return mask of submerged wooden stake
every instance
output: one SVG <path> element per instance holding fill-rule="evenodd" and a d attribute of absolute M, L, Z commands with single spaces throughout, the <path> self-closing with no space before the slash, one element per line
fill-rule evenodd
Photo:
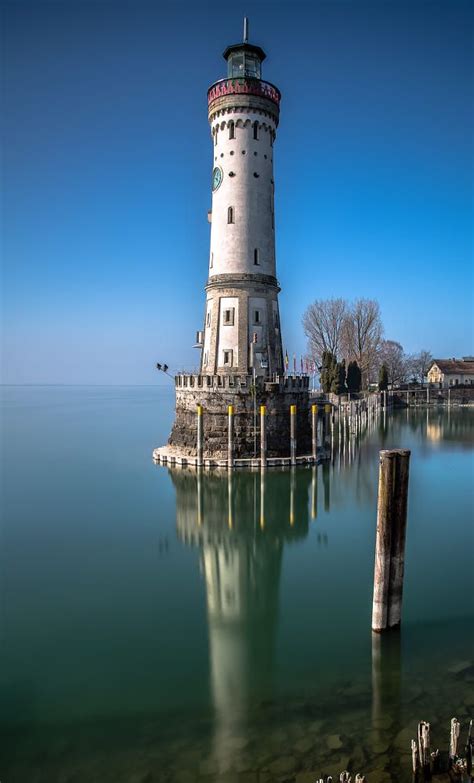
<path fill-rule="evenodd" d="M 468 736 L 465 750 L 466 756 L 466 770 L 469 775 L 472 773 L 473 765 L 473 749 L 472 730 L 473 722 L 471 718 L 469 725 Z"/>
<path fill-rule="evenodd" d="M 372 629 L 377 632 L 400 625 L 403 587 L 409 466 L 410 450 L 384 450 L 380 452 L 376 542 L 372 622 Z"/>
<path fill-rule="evenodd" d="M 454 762 L 457 756 L 457 747 L 460 731 L 460 723 L 456 718 L 452 718 L 451 723 L 450 737 L 449 758 L 450 762 Z"/>
<path fill-rule="evenodd" d="M 419 759 L 418 746 L 416 741 L 412 739 L 411 741 L 412 763 L 412 770 L 415 775 L 419 768 Z"/>
<path fill-rule="evenodd" d="M 418 747 L 419 761 L 420 765 L 423 770 L 428 770 L 430 766 L 430 724 L 422 720 L 418 725 Z"/>

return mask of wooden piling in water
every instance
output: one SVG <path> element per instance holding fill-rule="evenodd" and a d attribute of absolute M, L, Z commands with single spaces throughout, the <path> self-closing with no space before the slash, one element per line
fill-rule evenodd
<path fill-rule="evenodd" d="M 296 420 L 297 406 L 293 404 L 290 407 L 290 460 L 292 466 L 296 465 L 296 450 L 297 446 L 296 435 Z"/>
<path fill-rule="evenodd" d="M 406 529 L 407 503 L 410 450 L 381 450 L 380 457 L 377 515 L 377 524 L 373 598 L 372 629 L 377 632 L 400 625 L 403 587 Z"/>
<path fill-rule="evenodd" d="M 197 466 L 202 466 L 203 462 L 203 418 L 202 414 L 203 412 L 202 405 L 198 404 L 197 407 Z"/>

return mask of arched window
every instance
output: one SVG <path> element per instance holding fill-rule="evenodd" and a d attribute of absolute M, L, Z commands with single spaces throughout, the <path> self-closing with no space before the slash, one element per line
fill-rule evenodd
<path fill-rule="evenodd" d="M 229 139 L 235 139 L 235 125 L 233 121 L 232 120 L 229 124 Z"/>
<path fill-rule="evenodd" d="M 253 138 L 256 140 L 258 140 L 258 123 L 256 120 L 253 124 Z"/>
<path fill-rule="evenodd" d="M 228 217 L 227 221 L 229 225 L 230 224 L 234 223 L 234 208 L 231 206 L 229 206 L 228 209 Z"/>
<path fill-rule="evenodd" d="M 259 265 L 260 261 L 259 260 L 259 251 L 256 247 L 254 250 L 254 265 Z"/>

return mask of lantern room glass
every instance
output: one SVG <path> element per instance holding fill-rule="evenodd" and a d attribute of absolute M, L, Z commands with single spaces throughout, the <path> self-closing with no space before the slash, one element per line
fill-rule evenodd
<path fill-rule="evenodd" d="M 261 79 L 261 60 L 254 54 L 250 54 L 241 50 L 231 54 L 228 59 L 228 78 L 247 77 Z"/>

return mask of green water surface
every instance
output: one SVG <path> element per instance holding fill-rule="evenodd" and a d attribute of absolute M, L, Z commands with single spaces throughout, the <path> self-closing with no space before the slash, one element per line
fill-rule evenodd
<path fill-rule="evenodd" d="M 372 422 L 350 448 L 335 441 L 332 464 L 289 471 L 201 475 L 153 465 L 152 447 L 165 443 L 173 416 L 173 390 L 144 387 L 4 387 L 0 637 L 0 779 L 2 783 L 99 783 L 311 781 L 321 773 L 366 772 L 368 783 L 410 780 L 409 741 L 420 719 L 431 720 L 434 745 L 447 749 L 451 716 L 465 722 L 474 710 L 473 597 L 473 410 L 436 408 L 401 411 Z M 379 449 L 392 447 L 411 448 L 411 457 L 403 624 L 400 634 L 373 638 L 370 630 Z"/>

